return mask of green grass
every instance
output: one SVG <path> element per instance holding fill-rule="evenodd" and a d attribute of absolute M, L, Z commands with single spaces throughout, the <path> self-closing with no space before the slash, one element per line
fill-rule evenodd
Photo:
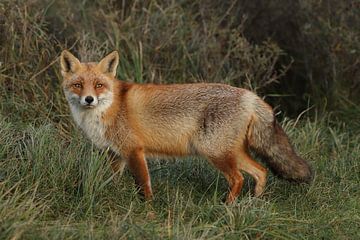
<path fill-rule="evenodd" d="M 247 175 L 245 186 L 239 199 L 233 206 L 221 203 L 228 189 L 224 178 L 203 159 L 149 160 L 155 200 L 150 203 L 145 203 L 138 193 L 131 175 L 127 170 L 120 176 L 114 176 L 106 159 L 106 154 L 99 152 L 77 131 L 72 132 L 70 140 L 61 136 L 58 129 L 52 123 L 43 123 L 35 127 L 31 124 L 16 126 L 2 116 L 0 139 L 1 168 L 0 197 L 0 235 L 2 239 L 79 239 L 98 238 L 193 239 L 240 239 L 268 238 L 285 239 L 355 239 L 359 237 L 360 203 L 360 188 L 359 137 L 351 137 L 340 128 L 330 127 L 329 121 L 324 120 L 310 121 L 302 121 L 294 128 L 294 122 L 288 120 L 284 125 L 302 155 L 310 161 L 315 170 L 315 180 L 309 185 L 296 185 L 269 175 L 267 188 L 263 197 L 259 198 L 252 197 L 253 181 Z"/>

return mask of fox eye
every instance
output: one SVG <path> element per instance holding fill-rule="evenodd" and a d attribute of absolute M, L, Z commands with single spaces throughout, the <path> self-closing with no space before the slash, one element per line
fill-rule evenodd
<path fill-rule="evenodd" d="M 104 84 L 98 83 L 96 84 L 96 88 L 100 88 L 104 86 L 102 85 Z"/>
<path fill-rule="evenodd" d="M 76 83 L 72 85 L 76 88 L 81 88 L 81 84 L 80 83 Z"/>

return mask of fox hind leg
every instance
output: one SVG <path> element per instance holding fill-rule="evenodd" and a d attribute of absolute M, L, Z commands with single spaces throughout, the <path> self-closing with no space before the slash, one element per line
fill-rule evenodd
<path fill-rule="evenodd" d="M 236 158 L 231 155 L 228 155 L 230 156 L 226 156 L 217 158 L 209 158 L 210 162 L 218 169 L 222 172 L 228 182 L 230 189 L 230 191 L 227 196 L 226 201 L 227 204 L 233 203 L 236 199 L 240 193 L 242 189 L 244 179 L 240 171 L 238 170 L 236 162 Z"/>
<path fill-rule="evenodd" d="M 263 193 L 265 188 L 267 175 L 267 170 L 262 165 L 258 163 L 254 160 L 252 158 L 245 147 L 242 147 L 238 153 L 237 157 L 238 163 L 237 161 L 238 167 L 239 169 L 244 171 L 249 174 L 254 178 L 256 183 L 255 188 L 254 194 L 257 198 L 258 197 Z"/>

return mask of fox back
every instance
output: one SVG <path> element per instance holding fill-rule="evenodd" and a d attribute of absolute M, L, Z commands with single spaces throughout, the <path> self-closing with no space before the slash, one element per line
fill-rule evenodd
<path fill-rule="evenodd" d="M 227 202 L 233 202 L 241 190 L 243 181 L 242 170 L 248 173 L 256 179 L 255 195 L 260 196 L 265 187 L 267 170 L 253 159 L 249 153 L 250 148 L 261 154 L 275 172 L 288 179 L 301 182 L 311 179 L 311 170 L 307 162 L 298 156 L 293 149 L 285 133 L 276 122 L 272 108 L 256 95 L 248 90 L 237 88 L 222 84 L 183 84 L 163 85 L 126 83 L 115 79 L 116 69 L 119 61 L 118 52 L 113 52 L 97 63 L 82 63 L 69 52 L 63 51 L 61 58 L 61 72 L 64 79 L 62 85 L 74 119 L 77 124 L 94 143 L 100 148 L 110 148 L 116 157 L 116 162 L 127 163 L 137 182 L 142 188 L 146 198 L 152 198 L 150 179 L 145 156 L 157 156 L 161 155 L 172 156 L 200 155 L 207 159 L 224 174 L 230 185 L 230 192 L 227 198 Z"/>

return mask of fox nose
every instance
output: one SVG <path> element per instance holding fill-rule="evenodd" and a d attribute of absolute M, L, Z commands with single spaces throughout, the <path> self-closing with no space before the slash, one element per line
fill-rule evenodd
<path fill-rule="evenodd" d="M 86 103 L 91 104 L 94 100 L 95 99 L 91 96 L 87 96 L 85 99 Z"/>

